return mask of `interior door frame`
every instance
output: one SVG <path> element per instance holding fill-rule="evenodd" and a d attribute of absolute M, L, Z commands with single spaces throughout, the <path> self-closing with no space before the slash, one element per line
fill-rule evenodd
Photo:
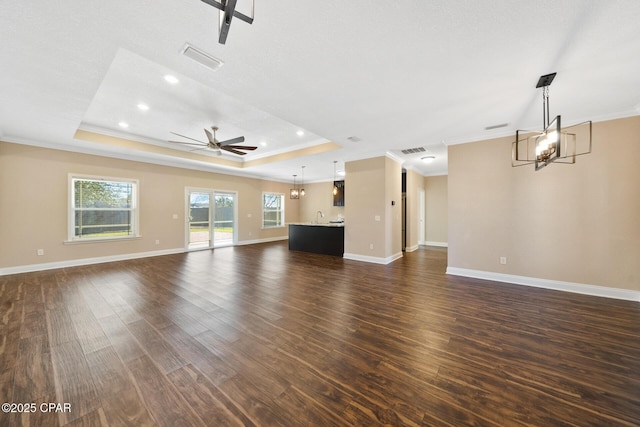
<path fill-rule="evenodd" d="M 419 188 L 418 191 L 419 216 L 418 221 L 418 245 L 426 245 L 426 192 L 424 188 Z"/>

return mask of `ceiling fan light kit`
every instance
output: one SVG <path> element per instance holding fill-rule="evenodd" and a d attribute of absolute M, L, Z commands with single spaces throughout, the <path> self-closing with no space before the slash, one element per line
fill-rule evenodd
<path fill-rule="evenodd" d="M 549 87 L 557 73 L 551 73 L 540 77 L 535 88 L 543 88 L 543 131 L 516 130 L 516 140 L 512 144 L 512 167 L 534 164 L 537 171 L 554 162 L 559 163 L 574 164 L 577 156 L 591 153 L 592 143 L 592 122 L 589 121 L 563 128 L 560 114 L 551 121 L 549 113 Z"/>

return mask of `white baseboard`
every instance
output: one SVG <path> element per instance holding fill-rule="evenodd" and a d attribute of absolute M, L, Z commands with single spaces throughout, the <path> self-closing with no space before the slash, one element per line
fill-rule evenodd
<path fill-rule="evenodd" d="M 448 247 L 448 242 L 439 242 L 431 241 L 427 241 L 423 244 L 429 246 L 444 247 Z"/>
<path fill-rule="evenodd" d="M 414 246 L 407 247 L 405 248 L 405 252 L 411 252 L 415 251 L 419 249 L 419 245 L 412 245 Z"/>
<path fill-rule="evenodd" d="M 116 255 L 101 257 L 86 258 L 46 263 L 32 264 L 12 267 L 0 268 L 0 276 L 6 275 L 48 270 L 78 266 L 128 260 L 142 258 L 188 252 L 183 248 L 172 249 Z M 284 240 L 288 240 L 288 236 L 277 237 L 238 242 L 237 245 L 245 245 L 270 242 Z"/>
<path fill-rule="evenodd" d="M 379 257 L 375 257 L 357 254 L 351 253 L 344 253 L 343 258 L 351 260 L 361 261 L 366 262 L 386 265 L 402 257 L 402 252 L 400 252 L 385 258 Z"/>
<path fill-rule="evenodd" d="M 78 259 L 54 262 L 46 263 L 34 264 L 4 268 L 0 268 L 0 276 L 14 274 L 63 268 L 110 262 L 127 260 L 173 254 L 186 252 L 184 248 L 171 249 L 155 251 L 117 255 L 101 257 Z"/>
<path fill-rule="evenodd" d="M 277 241 L 288 240 L 288 236 L 277 236 L 279 237 L 263 238 L 264 239 L 246 240 L 237 242 L 236 245 L 246 245 L 264 243 L 273 242 Z"/>
<path fill-rule="evenodd" d="M 640 302 L 640 291 L 630 290 L 593 285 L 536 278 L 524 276 L 513 275 L 484 271 L 451 267 L 447 267 L 446 273 L 452 275 L 462 276 L 528 286 L 562 291 L 617 299 L 635 301 Z"/>

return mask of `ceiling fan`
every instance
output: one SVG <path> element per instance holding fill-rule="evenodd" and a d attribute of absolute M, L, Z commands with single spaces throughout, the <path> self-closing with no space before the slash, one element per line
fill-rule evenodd
<path fill-rule="evenodd" d="M 218 141 L 216 137 L 216 132 L 220 129 L 216 126 L 212 126 L 213 135 L 209 130 L 205 128 L 204 131 L 207 137 L 208 142 L 204 142 L 190 137 L 173 132 L 171 133 L 180 137 L 194 141 L 196 142 L 172 141 L 168 142 L 200 147 L 193 150 L 206 149 L 210 149 L 216 151 L 221 155 L 221 149 L 239 155 L 245 155 L 246 153 L 239 150 L 245 150 L 252 151 L 258 148 L 255 146 L 246 146 L 236 145 L 234 144 L 244 142 L 245 138 L 242 136 L 223 141 Z"/>

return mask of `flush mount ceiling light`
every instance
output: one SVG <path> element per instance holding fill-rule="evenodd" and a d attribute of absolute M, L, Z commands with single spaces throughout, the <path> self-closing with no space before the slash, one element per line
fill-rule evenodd
<path fill-rule="evenodd" d="M 536 131 L 516 130 L 516 139 L 512 144 L 512 167 L 534 164 L 537 171 L 553 162 L 571 164 L 575 163 L 576 156 L 587 154 L 591 152 L 592 121 L 588 121 L 568 127 L 562 128 L 560 114 L 551 121 L 549 113 L 549 87 L 557 73 L 550 74 L 541 76 L 535 88 L 543 88 L 543 131 Z"/>
<path fill-rule="evenodd" d="M 290 199 L 299 199 L 299 191 L 296 186 L 296 174 L 294 174 L 293 177 L 293 187 L 294 188 L 290 189 Z"/>
<path fill-rule="evenodd" d="M 175 76 L 171 75 L 165 75 L 164 77 L 165 81 L 171 84 L 175 84 L 179 83 L 179 81 Z"/>
<path fill-rule="evenodd" d="M 422 157 L 421 160 L 425 163 L 429 164 L 434 162 L 435 160 L 435 156 L 425 156 L 427 157 Z"/>
<path fill-rule="evenodd" d="M 237 0 L 224 0 L 220 1 L 212 0 L 201 0 L 205 3 L 219 9 L 219 43 L 225 45 L 231 22 L 233 17 L 237 18 L 252 25 L 254 18 L 254 1 L 251 0 L 250 17 L 236 10 Z"/>

